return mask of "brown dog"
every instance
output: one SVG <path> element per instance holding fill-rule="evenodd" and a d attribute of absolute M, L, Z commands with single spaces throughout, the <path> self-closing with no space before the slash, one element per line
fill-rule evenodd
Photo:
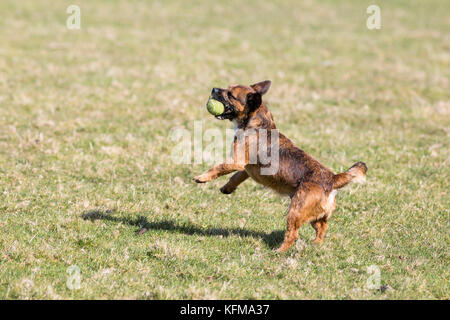
<path fill-rule="evenodd" d="M 251 86 L 237 85 L 224 89 L 214 88 L 211 93 L 211 97 L 222 102 L 225 107 L 225 112 L 215 118 L 222 119 L 228 119 L 234 122 L 236 134 L 234 138 L 232 155 L 228 161 L 214 166 L 207 172 L 193 178 L 197 183 L 205 183 L 223 175 L 237 171 L 220 190 L 223 194 L 230 194 L 236 189 L 238 185 L 250 177 L 257 182 L 291 198 L 287 219 L 287 229 L 284 240 L 278 251 L 284 251 L 291 247 L 298 237 L 298 231 L 301 225 L 309 222 L 316 231 L 316 237 L 314 242 L 319 243 L 323 240 L 327 227 L 327 222 L 336 206 L 335 197 L 337 190 L 352 181 L 364 181 L 368 167 L 362 162 L 357 162 L 344 173 L 334 174 L 328 169 L 312 157 L 298 148 L 287 138 L 276 130 L 272 115 L 262 100 L 262 96 L 266 93 L 271 85 L 271 81 L 264 81 Z M 277 155 L 278 166 L 276 172 L 263 174 L 263 169 L 268 167 L 268 163 L 261 160 L 268 155 Z M 266 144 L 261 145 L 263 131 L 265 131 L 265 138 Z M 238 132 L 243 133 L 244 138 L 238 137 Z M 274 151 L 274 146 L 278 148 Z"/>

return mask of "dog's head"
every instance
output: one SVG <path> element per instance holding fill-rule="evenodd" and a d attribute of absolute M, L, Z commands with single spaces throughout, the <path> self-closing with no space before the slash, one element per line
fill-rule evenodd
<path fill-rule="evenodd" d="M 225 111 L 220 115 L 216 116 L 216 118 L 222 120 L 226 119 L 233 120 L 242 120 L 248 118 L 248 116 L 262 104 L 262 97 L 269 89 L 272 81 L 266 80 L 250 86 L 238 85 L 230 86 L 226 89 L 218 88 L 213 88 L 211 94 L 212 98 L 223 103 L 225 107 Z"/>

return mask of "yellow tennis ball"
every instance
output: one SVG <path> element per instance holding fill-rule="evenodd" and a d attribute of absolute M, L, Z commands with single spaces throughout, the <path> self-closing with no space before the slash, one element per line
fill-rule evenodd
<path fill-rule="evenodd" d="M 210 113 L 215 116 L 221 115 L 224 111 L 224 105 L 220 101 L 210 98 L 212 99 L 209 99 L 206 106 L 209 113 Z"/>

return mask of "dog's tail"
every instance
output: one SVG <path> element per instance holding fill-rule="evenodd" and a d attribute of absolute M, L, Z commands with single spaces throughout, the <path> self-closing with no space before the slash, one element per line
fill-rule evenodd
<path fill-rule="evenodd" d="M 366 174 L 368 169 L 365 163 L 363 162 L 357 162 L 345 172 L 334 175 L 333 180 L 333 189 L 338 189 L 343 187 L 352 181 L 361 183 L 366 181 Z"/>

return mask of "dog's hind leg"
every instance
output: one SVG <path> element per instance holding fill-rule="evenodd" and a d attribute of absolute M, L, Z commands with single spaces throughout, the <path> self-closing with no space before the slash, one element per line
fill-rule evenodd
<path fill-rule="evenodd" d="M 325 235 L 325 233 L 327 229 L 327 220 L 324 218 L 320 219 L 310 223 L 315 230 L 316 232 L 316 237 L 314 241 L 314 243 L 320 243 L 322 242 Z"/>
<path fill-rule="evenodd" d="M 297 239 L 298 237 L 298 231 L 302 224 L 309 222 L 314 219 L 316 212 L 316 208 L 321 196 L 321 188 L 317 185 L 313 183 L 307 183 L 299 188 L 294 195 L 291 200 L 287 218 L 287 229 L 283 243 L 277 250 L 279 252 L 283 252 L 290 248 Z"/>
<path fill-rule="evenodd" d="M 230 179 L 224 186 L 220 188 L 220 191 L 225 194 L 229 194 L 235 191 L 237 187 L 249 177 L 248 173 L 245 171 L 240 171 L 236 173 L 230 178 Z"/>

